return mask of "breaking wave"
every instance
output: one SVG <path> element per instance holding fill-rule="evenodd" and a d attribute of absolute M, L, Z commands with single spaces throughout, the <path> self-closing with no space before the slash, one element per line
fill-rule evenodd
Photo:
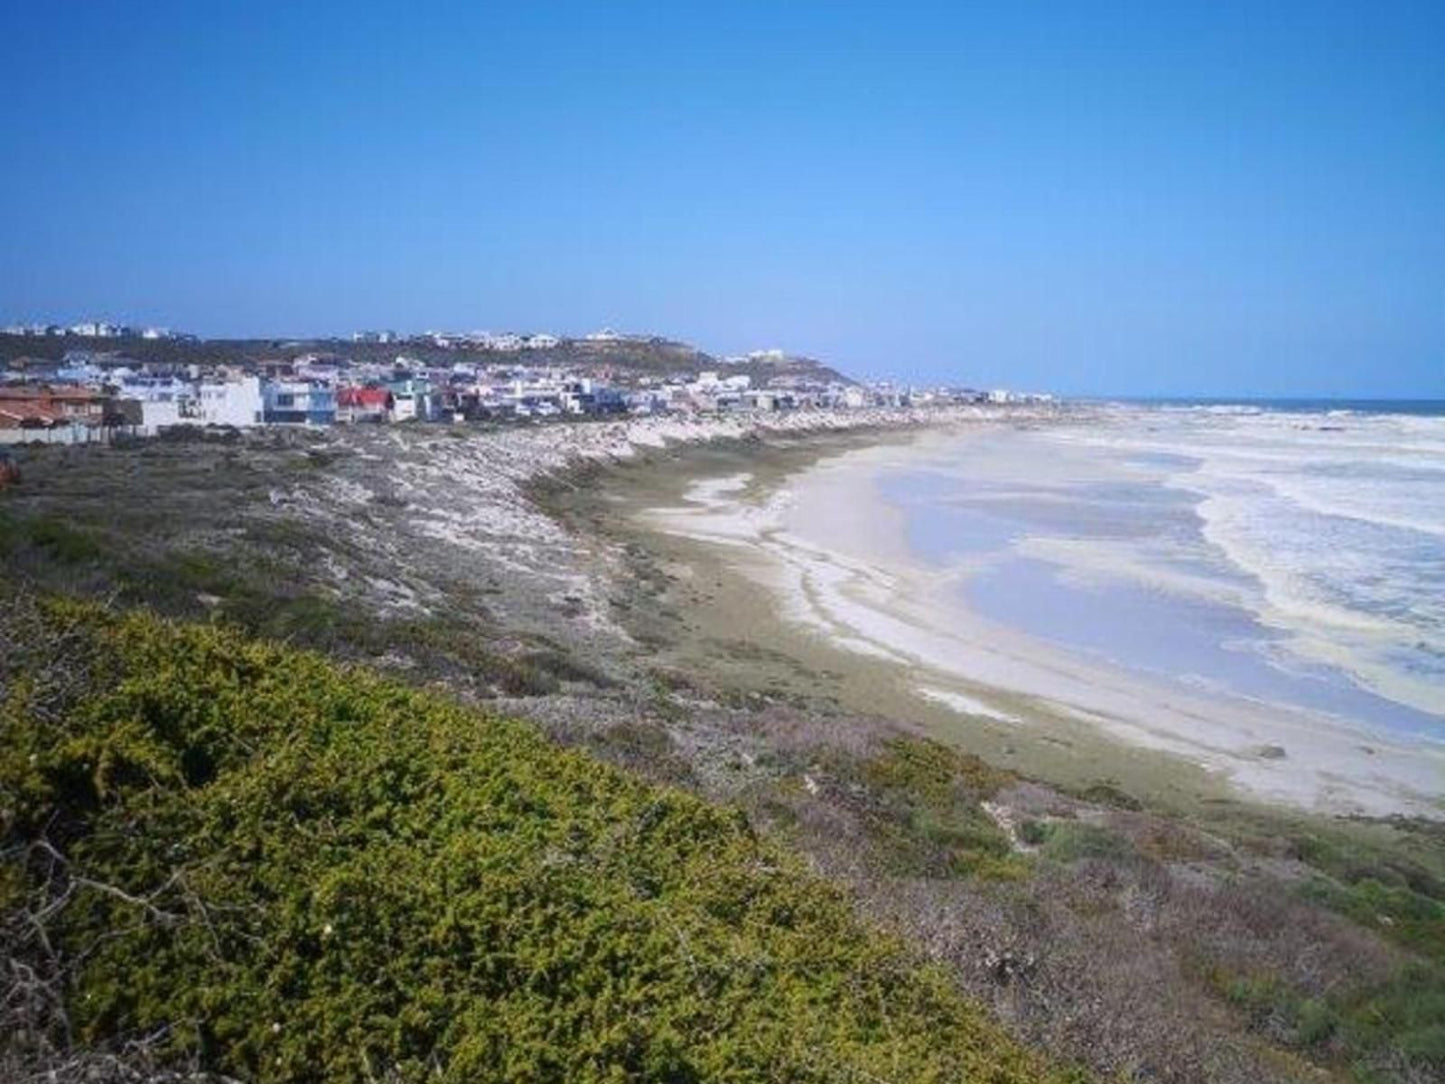
<path fill-rule="evenodd" d="M 1259 586 L 1250 603 L 1259 621 L 1288 635 L 1283 646 L 1307 659 L 1337 667 L 1382 696 L 1430 713 L 1445 714 L 1445 418 L 1333 411 L 1308 414 L 1222 412 L 1209 408 L 1179 411 L 1149 434 L 1148 449 L 1179 456 L 1191 465 L 1169 476 L 1168 484 L 1197 494 L 1203 538 Z"/>

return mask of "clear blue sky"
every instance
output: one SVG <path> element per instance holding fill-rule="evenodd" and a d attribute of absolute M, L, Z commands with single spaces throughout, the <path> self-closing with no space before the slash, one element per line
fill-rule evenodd
<path fill-rule="evenodd" d="M 212 336 L 344 332 L 363 327 L 586 331 L 602 326 L 674 334 L 717 352 L 777 345 L 826 358 L 853 372 L 1089 393 L 1316 394 L 1445 397 L 1445 4 L 1287 2 L 1084 4 L 530 3 L 86 2 L 0 1 L 0 320 L 106 318 L 162 323 Z"/>

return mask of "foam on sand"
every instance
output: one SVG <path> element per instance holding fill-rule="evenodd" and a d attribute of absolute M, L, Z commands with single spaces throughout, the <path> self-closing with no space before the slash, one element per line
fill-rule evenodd
<path fill-rule="evenodd" d="M 919 694 L 925 698 L 945 705 L 965 715 L 983 717 L 1013 724 L 1023 722 L 1019 717 L 1000 710 L 975 697 L 922 684 L 918 689 Z"/>

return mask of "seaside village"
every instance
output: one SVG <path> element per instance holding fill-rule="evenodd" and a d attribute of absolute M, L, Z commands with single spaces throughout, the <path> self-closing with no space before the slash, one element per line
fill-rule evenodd
<path fill-rule="evenodd" d="M 85 335 L 87 348 L 67 350 L 59 360 L 18 357 L 0 371 L 0 445 L 90 443 L 156 436 L 176 427 L 317 426 L 419 422 L 474 423 L 606 415 L 796 410 L 818 408 L 847 410 L 940 402 L 1010 401 L 1009 393 L 903 389 L 887 384 L 859 385 L 792 370 L 760 381 L 745 373 L 727 370 L 752 362 L 783 361 L 782 352 L 768 351 L 722 361 L 718 370 L 652 375 L 605 364 L 561 366 L 528 361 L 554 352 L 562 341 L 551 335 L 429 335 L 408 341 L 388 332 L 359 332 L 352 340 L 372 347 L 396 343 L 400 351 L 388 362 L 357 360 L 338 348 L 281 360 L 232 363 L 140 361 L 93 344 L 94 339 L 133 337 L 149 339 L 182 338 L 162 329 L 135 330 L 89 323 L 78 329 L 5 329 L 9 334 Z M 407 355 L 405 345 L 424 341 L 429 361 Z M 436 358 L 454 350 L 466 359 L 439 365 Z M 588 338 L 615 342 L 625 337 L 604 332 Z"/>

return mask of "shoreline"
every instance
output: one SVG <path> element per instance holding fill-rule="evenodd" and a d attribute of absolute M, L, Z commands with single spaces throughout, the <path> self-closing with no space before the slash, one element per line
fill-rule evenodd
<path fill-rule="evenodd" d="M 142 606 L 188 622 L 218 622 L 399 678 L 495 716 L 524 720 L 551 741 L 719 805 L 762 838 L 779 841 L 850 899 L 857 915 L 902 940 L 1025 1042 L 1110 1075 L 1145 1048 L 1176 1052 L 1182 1065 L 1237 1064 L 1246 1081 L 1314 1079 L 1312 1065 L 1282 1076 L 1264 1071 L 1286 1052 L 1247 1029 L 1212 979 L 1289 966 L 1310 937 L 1327 969 L 1317 982 L 1363 990 L 1411 960 L 1414 915 L 1438 898 L 1445 879 L 1438 821 L 1331 817 L 1256 800 L 1182 757 L 1127 744 L 1085 726 L 1054 730 L 1023 724 L 1030 702 L 926 684 L 885 654 L 850 651 L 781 614 L 755 544 L 723 545 L 660 531 L 638 520 L 651 508 L 685 506 L 689 490 L 722 510 L 735 501 L 762 508 L 800 472 L 844 454 L 884 455 L 938 432 L 987 433 L 991 424 L 1037 431 L 1088 413 L 972 413 L 959 425 L 857 425 L 758 432 L 743 419 L 713 419 L 682 426 L 684 439 L 666 440 L 663 420 L 466 432 L 430 427 L 367 428 L 231 442 L 173 442 L 45 457 L 2 509 L 17 527 L 12 573 L 48 591 Z M 875 514 L 862 520 L 886 544 L 894 525 Z M 86 558 L 80 565 L 49 545 L 57 537 Z M 1000 971 L 999 960 L 1027 960 L 1028 972 Z M 1061 1005 L 1078 1025 L 1058 1033 Z"/>
<path fill-rule="evenodd" d="M 931 601 L 948 588 L 949 572 L 929 573 L 909 564 L 896 510 L 861 492 L 873 471 L 939 437 L 928 431 L 904 438 L 846 450 L 820 449 L 812 464 L 753 471 L 745 454 L 732 475 L 707 472 L 652 504 L 633 502 L 632 512 L 642 530 L 669 536 L 690 551 L 709 550 L 724 572 L 763 590 L 751 605 L 761 644 L 797 655 L 836 652 L 892 696 L 840 694 L 843 702 L 871 711 L 921 718 L 929 732 L 963 735 L 966 747 L 1052 781 L 1077 782 L 1078 766 L 1060 772 L 1059 758 L 1020 750 L 1041 745 L 1076 750 L 1095 747 L 1082 761 L 1116 768 L 1095 773 L 1147 791 L 1189 789 L 1207 801 L 1258 801 L 1312 814 L 1441 818 L 1439 780 L 1445 759 L 1437 748 L 1407 746 L 1340 720 L 1231 695 L 1170 689 L 1119 668 L 1084 659 L 954 607 L 945 612 Z M 726 632 L 748 622 L 725 616 L 716 625 Z M 756 622 L 762 608 L 777 622 Z M 807 539 L 795 530 L 800 521 L 808 524 Z"/>

